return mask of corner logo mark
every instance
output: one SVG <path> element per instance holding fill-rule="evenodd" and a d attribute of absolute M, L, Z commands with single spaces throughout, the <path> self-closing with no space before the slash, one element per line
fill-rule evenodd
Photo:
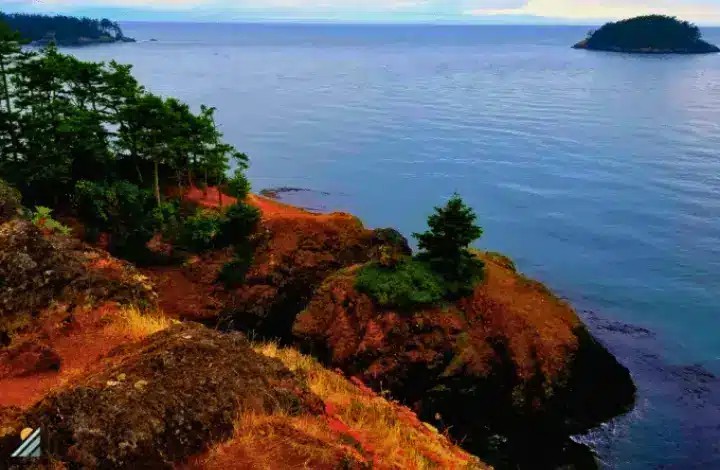
<path fill-rule="evenodd" d="M 39 457 L 41 456 L 41 437 L 40 428 L 37 428 L 26 437 L 23 442 L 13 453 L 10 457 L 16 458 Z M 25 435 L 28 430 L 24 430 L 21 436 Z"/>

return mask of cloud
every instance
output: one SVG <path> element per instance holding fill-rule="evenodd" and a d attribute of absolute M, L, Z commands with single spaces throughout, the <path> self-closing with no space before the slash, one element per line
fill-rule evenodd
<path fill-rule="evenodd" d="M 691 2 L 680 0 L 635 1 L 605 0 L 528 0 L 526 4 L 519 7 L 501 8 L 487 8 L 483 5 L 476 8 L 464 11 L 467 14 L 477 16 L 500 15 L 528 15 L 569 19 L 618 19 L 652 13 L 676 16 L 686 20 L 706 23 L 720 21 L 720 0 Z"/>
<path fill-rule="evenodd" d="M 369 15 L 380 18 L 384 16 L 398 18 L 438 17 L 473 18 L 478 19 L 502 16 L 542 17 L 569 20 L 601 20 L 622 18 L 650 13 L 659 13 L 679 16 L 684 19 L 703 23 L 720 22 L 720 0 L 484 0 L 8 0 L 0 0 L 0 9 L 9 4 L 21 5 L 20 10 L 55 12 L 65 12 L 119 8 L 143 11 L 190 12 L 226 12 L 231 15 L 242 16 L 243 12 L 280 14 L 289 17 L 316 17 L 339 18 L 351 20 Z"/>

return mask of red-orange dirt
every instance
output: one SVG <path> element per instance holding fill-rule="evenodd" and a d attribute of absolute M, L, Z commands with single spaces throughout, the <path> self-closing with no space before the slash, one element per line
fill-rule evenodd
<path fill-rule="evenodd" d="M 184 193 L 184 199 L 186 200 L 207 208 L 216 208 L 220 209 L 231 206 L 237 202 L 237 199 L 221 193 L 216 187 L 208 187 L 205 191 L 196 187 L 192 187 Z"/>
<path fill-rule="evenodd" d="M 86 373 L 102 369 L 101 358 L 117 346 L 133 340 L 129 335 L 121 333 L 108 324 L 117 318 L 118 308 L 114 303 L 89 310 L 81 310 L 69 315 L 51 315 L 38 330 L 20 335 L 14 340 L 19 344 L 26 344 L 30 343 L 48 348 L 60 358 L 59 370 L 24 371 L 13 366 L 13 362 L 8 360 L 9 351 L 0 352 L 0 406 L 15 406 L 26 408 L 34 404 L 50 391 L 59 387 Z"/>
<path fill-rule="evenodd" d="M 12 436 L 19 424 L 47 426 L 61 450 L 60 461 L 89 464 L 111 451 L 115 468 L 133 462 L 182 462 L 187 448 L 178 443 L 189 441 L 192 452 L 225 437 L 231 407 L 221 399 L 224 412 L 210 416 L 203 405 L 190 412 L 191 405 L 177 400 L 195 400 L 205 394 L 213 407 L 224 390 L 211 393 L 207 389 L 227 379 L 225 371 L 245 360 L 229 339 L 217 333 L 178 326 L 165 333 L 137 342 L 138 337 L 115 327 L 122 313 L 118 303 L 96 303 L 96 307 L 58 304 L 43 310 L 29 326 L 14 336 L 11 349 L 0 349 L 0 431 L 10 424 Z M 267 367 L 270 372 L 252 375 L 252 381 L 265 380 L 269 388 L 262 393 L 232 394 L 232 398 L 252 404 L 268 395 L 267 403 L 256 406 L 259 416 L 246 416 L 240 428 L 252 431 L 253 439 L 230 439 L 176 467 L 187 469 L 243 469 L 308 468 L 389 469 L 415 468 L 409 456 L 406 465 L 386 462 L 388 437 L 382 424 L 373 431 L 359 429 L 345 421 L 357 404 L 352 398 L 323 403 L 326 413 L 305 390 L 303 373 L 296 380 L 264 360 L 252 359 L 253 367 Z M 292 282 L 311 294 L 313 285 L 338 268 L 368 259 L 377 239 L 354 216 L 339 213 L 318 215 L 272 200 L 252 195 L 247 200 L 262 211 L 262 240 L 252 272 L 258 288 L 275 292 L 264 307 L 271 310 L 288 292 L 283 290 Z M 252 288 L 230 295 L 214 283 L 219 268 L 234 255 L 230 249 L 191 258 L 181 266 L 159 266 L 142 270 L 156 290 L 159 306 L 168 317 L 207 321 L 228 305 L 237 305 Z M 468 457 L 442 436 L 432 434 L 409 409 L 393 403 L 388 407 L 399 425 L 430 436 L 429 441 L 445 452 L 442 456 L 425 447 L 418 451 L 424 460 L 442 468 L 464 468 Z M 104 280 L 123 283 L 138 271 L 127 271 L 127 264 L 107 256 L 92 256 L 86 268 Z M 163 406 L 172 411 L 158 415 L 177 420 L 178 435 L 166 436 L 146 418 Z M 190 191 L 187 199 L 207 208 L 221 207 L 218 191 Z M 353 379 L 356 397 L 386 402 L 358 379 Z M 88 422 L 104 429 L 115 445 L 105 448 L 107 442 L 85 432 Z M 287 397 L 289 414 L 262 414 Z M 234 203 L 234 199 L 222 196 L 222 208 Z M 199 361 L 203 348 L 215 349 Z M 123 448 L 124 439 L 141 444 Z M 14 406 L 26 414 L 16 418 Z M 220 359 L 230 352 L 239 358 Z M 192 423 L 193 430 L 188 433 L 185 423 Z M 127 426 L 115 425 L 125 419 Z"/>
<path fill-rule="evenodd" d="M 224 264 L 233 258 L 232 250 L 222 250 L 193 257 L 181 266 L 157 266 L 141 270 L 155 283 L 159 297 L 160 307 L 166 315 L 172 318 L 204 321 L 214 319 L 223 308 L 236 301 L 216 283 L 217 275 Z M 272 247 L 267 247 L 263 252 L 273 251 L 269 261 L 267 257 L 259 257 L 255 265 L 255 276 L 267 277 L 271 271 L 277 267 L 273 260 L 280 259 L 298 247 L 297 238 L 318 231 L 313 227 L 324 227 L 326 223 L 331 226 L 338 220 L 357 225 L 356 219 L 344 214 L 317 215 L 289 205 L 252 194 L 248 196 L 247 202 L 260 210 L 263 221 L 259 231 L 270 236 L 275 243 Z M 236 203 L 236 199 L 222 194 L 222 207 L 218 189 L 211 187 L 205 191 L 197 188 L 190 188 L 184 195 L 185 200 L 206 208 L 219 209 Z M 252 292 L 256 293 L 267 286 L 256 286 Z M 242 289 L 244 295 L 254 295 Z"/>
<path fill-rule="evenodd" d="M 143 304 L 152 308 L 155 303 L 155 295 L 145 278 L 131 265 L 113 258 L 106 252 L 92 248 L 75 239 L 42 233 L 29 222 L 16 220 L 0 226 L 0 276 L 5 278 L 4 289 L 0 290 L 0 338 L 4 339 L 0 352 L 0 407 L 31 405 L 50 391 L 97 364 L 99 358 L 114 347 L 132 339 L 110 324 L 119 318 L 120 305 Z"/>
<path fill-rule="evenodd" d="M 258 333 L 281 337 L 289 335 L 293 316 L 305 307 L 316 286 L 337 269 L 371 259 L 373 248 L 380 244 L 374 231 L 365 229 L 357 217 L 343 213 L 315 214 L 293 206 L 252 194 L 247 197 L 247 202 L 261 211 L 261 222 L 255 235 L 256 245 L 252 265 L 242 285 L 228 292 L 217 284 L 217 275 L 224 264 L 233 258 L 233 251 L 226 250 L 208 253 L 195 257 L 183 266 L 156 267 L 142 271 L 158 285 L 161 308 L 171 317 L 204 320 L 213 319 L 221 310 L 228 313 L 222 321 L 239 328 L 256 330 Z M 186 200 L 207 208 L 219 208 L 219 194 L 216 188 L 208 188 L 207 192 L 192 187 L 184 196 Z M 236 202 L 231 198 L 222 195 L 223 207 L 228 201 Z"/>

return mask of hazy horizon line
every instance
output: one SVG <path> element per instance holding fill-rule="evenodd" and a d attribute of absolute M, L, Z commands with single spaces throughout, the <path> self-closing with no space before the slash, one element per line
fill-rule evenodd
<path fill-rule="evenodd" d="M 163 19 L 113 19 L 120 23 L 185 23 L 208 24 L 292 24 L 319 25 L 356 25 L 379 26 L 446 26 L 450 25 L 465 26 L 509 26 L 576 27 L 600 26 L 612 20 L 585 23 L 577 22 L 559 22 L 543 21 L 537 22 L 475 21 L 449 20 L 425 21 L 410 20 L 404 21 L 352 20 L 304 19 L 274 19 L 274 18 L 226 20 L 198 19 L 184 18 L 180 19 L 167 18 Z M 720 28 L 720 23 L 708 23 L 700 26 L 706 28 Z"/>

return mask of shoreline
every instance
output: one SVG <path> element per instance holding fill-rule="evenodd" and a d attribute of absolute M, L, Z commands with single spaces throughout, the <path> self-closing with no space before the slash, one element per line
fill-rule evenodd
<path fill-rule="evenodd" d="M 663 49 L 643 48 L 625 48 L 617 46 L 590 46 L 587 40 L 583 40 L 572 46 L 573 49 L 594 51 L 611 52 L 630 54 L 651 55 L 673 54 L 678 55 L 696 55 L 720 53 L 720 48 L 706 42 L 702 47 L 695 50 L 684 48 Z"/>
<path fill-rule="evenodd" d="M 40 40 L 31 41 L 28 45 L 34 47 L 44 47 L 54 42 L 58 47 L 78 47 L 94 45 L 112 44 L 121 43 L 135 43 L 138 41 L 134 38 L 126 37 L 121 38 L 101 39 L 102 38 L 97 39 L 79 38 L 75 41 L 62 41 L 42 39 Z"/>

